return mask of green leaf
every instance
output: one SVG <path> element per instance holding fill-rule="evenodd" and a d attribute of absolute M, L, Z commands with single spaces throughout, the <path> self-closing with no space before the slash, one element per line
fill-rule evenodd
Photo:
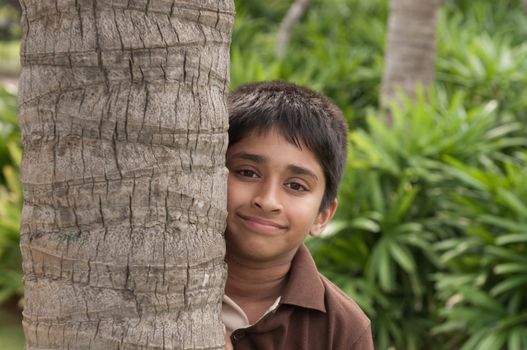
<path fill-rule="evenodd" d="M 432 334 L 437 335 L 435 334 L 448 333 L 457 332 L 466 329 L 466 322 L 464 321 L 447 321 L 445 322 L 440 324 L 436 326 L 432 329 Z"/>
<path fill-rule="evenodd" d="M 350 227 L 351 227 L 364 230 L 369 232 L 373 232 L 376 233 L 380 231 L 380 227 L 379 224 L 374 221 L 367 218 L 355 218 L 357 219 L 353 219 L 350 223 Z"/>
<path fill-rule="evenodd" d="M 504 245 L 512 243 L 516 243 L 527 242 L 527 231 L 524 233 L 510 234 L 502 236 L 496 238 L 496 244 L 500 245 Z"/>
<path fill-rule="evenodd" d="M 326 227 L 320 236 L 321 237 L 326 238 L 334 235 L 345 229 L 348 225 L 345 221 L 341 220 L 332 220 Z"/>
<path fill-rule="evenodd" d="M 12 142 L 8 142 L 7 145 L 8 151 L 9 149 L 10 156 L 15 166 L 18 168 L 20 167 L 21 159 L 22 155 L 22 151 L 21 147 L 19 143 Z"/>
<path fill-rule="evenodd" d="M 472 322 L 481 321 L 483 316 L 484 318 L 486 314 L 476 308 L 470 307 L 460 307 L 458 306 L 451 309 L 442 309 L 441 312 L 442 315 L 447 317 L 452 320 L 462 320 Z"/>
<path fill-rule="evenodd" d="M 525 284 L 527 284 L 527 275 L 522 276 L 512 277 L 511 277 L 496 285 L 490 290 L 490 294 L 494 296 L 497 296 L 504 293 L 516 288 L 520 287 L 524 288 L 526 287 L 521 287 Z"/>
<path fill-rule="evenodd" d="M 507 219 L 493 215 L 486 214 L 479 216 L 479 220 L 485 223 L 497 226 L 511 231 L 520 232 L 525 230 L 525 224 L 523 224 L 513 220 Z"/>
<path fill-rule="evenodd" d="M 461 350 L 477 350 L 481 349 L 479 346 L 479 344 L 485 337 L 488 333 L 488 329 L 482 329 L 471 335 L 467 341 L 465 342 L 461 348 Z"/>
<path fill-rule="evenodd" d="M 407 273 L 411 274 L 415 273 L 415 268 L 416 270 L 415 263 L 411 252 L 404 246 L 391 239 L 388 245 L 391 255 L 394 259 Z"/>
<path fill-rule="evenodd" d="M 20 196 L 22 195 L 22 188 L 19 179 L 18 175 L 15 171 L 13 167 L 9 165 L 5 165 L 3 169 L 3 174 L 6 180 L 9 190 L 15 193 Z"/>
<path fill-rule="evenodd" d="M 395 284 L 394 279 L 393 267 L 389 258 L 388 244 L 386 239 L 380 239 L 377 244 L 373 250 L 372 257 L 370 261 L 369 269 L 371 274 L 378 277 L 380 286 L 382 290 L 387 291 L 393 290 Z"/>
<path fill-rule="evenodd" d="M 493 299 L 484 292 L 475 288 L 469 287 L 463 287 L 459 289 L 462 291 L 464 299 L 471 302 L 474 305 L 480 308 L 485 309 L 491 311 L 495 314 L 503 314 L 505 311 L 500 303 Z"/>
<path fill-rule="evenodd" d="M 429 253 L 433 253 L 432 250 L 431 244 L 425 239 L 424 235 L 418 233 L 416 234 L 405 234 L 398 237 L 398 241 L 416 247 L 420 248 L 420 249 Z"/>
<path fill-rule="evenodd" d="M 502 333 L 490 333 L 480 341 L 478 347 L 479 349 L 492 350 L 500 350 L 505 343 L 507 339 L 506 335 Z"/>
<path fill-rule="evenodd" d="M 375 172 L 371 177 L 370 182 L 371 186 L 370 190 L 373 207 L 377 213 L 385 213 L 385 199 L 383 194 L 379 177 Z"/>
<path fill-rule="evenodd" d="M 527 258 L 525 255 L 519 254 L 515 252 L 510 249 L 508 249 L 498 246 L 486 246 L 485 249 L 486 253 L 499 257 L 507 261 L 514 261 L 518 262 L 523 263 L 527 262 Z"/>
<path fill-rule="evenodd" d="M 527 323 L 527 312 L 522 312 L 522 313 L 500 318 L 498 323 L 497 328 L 501 330 L 505 330 L 518 326 L 526 328 L 525 326 Z"/>
<path fill-rule="evenodd" d="M 522 346 L 521 335 L 520 331 L 522 331 L 522 330 L 518 328 L 519 329 L 514 329 L 510 331 L 507 343 L 508 350 L 522 350 Z"/>
<path fill-rule="evenodd" d="M 367 120 L 371 133 L 377 136 L 377 139 L 382 141 L 383 145 L 381 146 L 388 151 L 394 152 L 400 149 L 400 144 L 399 140 L 394 132 L 389 128 L 385 122 L 376 116 L 369 116 Z"/>
<path fill-rule="evenodd" d="M 394 214 L 390 213 L 390 220 L 394 222 L 398 222 L 402 220 L 406 216 L 418 193 L 420 189 L 416 186 L 412 186 L 409 182 L 402 182 L 394 205 L 391 210 Z"/>
<path fill-rule="evenodd" d="M 523 273 L 527 273 L 527 263 L 523 264 L 519 263 L 505 263 L 497 265 L 496 265 L 493 270 L 495 274 L 499 274 L 498 275 L 502 274 Z"/>
<path fill-rule="evenodd" d="M 491 129 L 487 132 L 486 133 L 486 138 L 491 139 L 497 138 L 500 139 L 505 136 L 506 136 L 511 133 L 514 132 L 518 131 L 522 129 L 522 124 L 518 122 L 513 122 L 515 123 L 510 123 L 499 125 Z"/>
<path fill-rule="evenodd" d="M 482 243 L 476 239 L 470 239 L 462 239 L 456 240 L 457 244 L 450 250 L 440 256 L 441 262 L 443 263 L 447 263 L 452 260 L 468 254 L 480 248 Z"/>
<path fill-rule="evenodd" d="M 460 180 L 466 184 L 472 187 L 477 189 L 486 191 L 487 185 L 483 180 L 472 171 L 471 171 L 465 167 L 459 168 L 452 168 L 447 171 L 452 175 Z"/>
<path fill-rule="evenodd" d="M 498 196 L 504 201 L 507 206 L 513 210 L 519 215 L 523 217 L 527 218 L 527 207 L 516 195 L 509 191 L 503 188 L 498 188 Z"/>

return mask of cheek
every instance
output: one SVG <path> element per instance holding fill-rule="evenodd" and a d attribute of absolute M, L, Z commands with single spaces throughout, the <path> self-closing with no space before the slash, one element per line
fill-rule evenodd
<path fill-rule="evenodd" d="M 227 210 L 229 211 L 233 208 L 235 208 L 247 200 L 246 196 L 247 197 L 249 193 L 248 189 L 244 188 L 243 184 L 236 180 L 233 175 L 228 175 L 227 192 Z"/>
<path fill-rule="evenodd" d="M 233 188 L 233 182 L 230 175 L 229 175 L 228 179 L 227 188 L 227 209 L 229 212 L 232 206 L 233 208 L 233 203 L 235 200 L 235 192 Z"/>
<path fill-rule="evenodd" d="M 291 218 L 296 218 L 297 222 L 302 223 L 307 226 L 311 226 L 318 214 L 319 204 L 314 200 L 306 200 L 302 201 L 296 201 L 288 206 L 289 210 L 288 211 Z"/>

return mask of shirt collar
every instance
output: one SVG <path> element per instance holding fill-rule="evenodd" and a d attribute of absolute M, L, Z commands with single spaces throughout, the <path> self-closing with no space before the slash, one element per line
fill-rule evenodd
<path fill-rule="evenodd" d="M 309 252 L 306 246 L 302 244 L 297 251 L 294 258 L 291 263 L 288 281 L 280 302 L 282 304 L 291 304 L 306 308 L 315 309 L 325 313 L 326 311 L 324 299 L 325 289 L 320 277 L 314 261 Z"/>

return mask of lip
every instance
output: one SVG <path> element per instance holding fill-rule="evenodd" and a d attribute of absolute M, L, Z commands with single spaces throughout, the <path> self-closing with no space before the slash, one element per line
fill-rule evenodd
<path fill-rule="evenodd" d="M 236 215 L 241 218 L 243 223 L 250 229 L 254 231 L 266 233 L 274 233 L 285 230 L 288 227 L 278 223 L 270 220 L 255 216 L 251 216 L 239 214 Z"/>

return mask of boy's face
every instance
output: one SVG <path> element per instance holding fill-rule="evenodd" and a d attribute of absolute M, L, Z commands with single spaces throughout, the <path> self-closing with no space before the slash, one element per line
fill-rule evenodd
<path fill-rule="evenodd" d="M 226 237 L 228 255 L 232 258 L 237 258 L 260 263 L 273 263 L 291 260 L 300 244 L 308 234 L 318 235 L 334 214 L 336 207 L 335 201 L 325 210 L 319 211 L 325 188 L 325 178 L 321 167 L 314 154 L 305 147 L 299 148 L 285 139 L 274 130 L 261 134 L 251 133 L 230 147 L 227 152 L 226 161 L 229 170 L 228 183 L 228 198 L 227 207 L 228 211 Z"/>

